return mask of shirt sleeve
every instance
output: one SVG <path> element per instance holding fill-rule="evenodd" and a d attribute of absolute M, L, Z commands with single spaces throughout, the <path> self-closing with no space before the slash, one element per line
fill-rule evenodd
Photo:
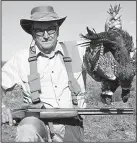
<path fill-rule="evenodd" d="M 20 79 L 18 66 L 19 60 L 17 54 L 16 55 L 11 58 L 11 59 L 6 62 L 2 68 L 2 87 L 6 90 L 15 86 L 16 85 L 20 85 Z"/>

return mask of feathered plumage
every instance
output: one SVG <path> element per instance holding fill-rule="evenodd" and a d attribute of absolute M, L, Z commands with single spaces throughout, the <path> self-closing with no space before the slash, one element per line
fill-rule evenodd
<path fill-rule="evenodd" d="M 87 26 L 87 34 L 85 35 L 81 34 L 81 37 L 85 39 L 87 42 L 81 44 L 88 47 L 87 48 L 86 53 L 84 57 L 86 67 L 88 72 L 92 77 L 99 77 L 93 79 L 97 80 L 95 79 L 102 81 L 106 80 L 106 81 L 114 79 L 115 76 L 116 78 L 116 79 L 120 85 L 124 88 L 128 85 L 128 89 L 129 87 L 130 89 L 129 85 L 131 85 L 131 83 L 135 74 L 135 65 L 133 61 L 130 56 L 130 50 L 132 49 L 133 43 L 132 36 L 129 35 L 129 33 L 121 29 L 116 29 L 110 30 L 107 32 L 96 33 L 95 30 L 90 30 Z M 103 45 L 103 54 L 100 53 L 102 45 Z M 96 54 L 93 55 L 94 51 Z"/>

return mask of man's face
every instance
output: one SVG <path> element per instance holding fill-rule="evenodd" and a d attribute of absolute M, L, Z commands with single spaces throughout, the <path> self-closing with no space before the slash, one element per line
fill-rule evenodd
<path fill-rule="evenodd" d="M 32 34 L 37 46 L 38 46 L 39 50 L 47 54 L 51 53 L 51 50 L 52 52 L 55 48 L 57 43 L 58 31 L 59 30 L 58 27 L 57 22 L 50 22 L 46 23 L 42 22 L 34 22 L 33 30 L 33 34 Z"/>

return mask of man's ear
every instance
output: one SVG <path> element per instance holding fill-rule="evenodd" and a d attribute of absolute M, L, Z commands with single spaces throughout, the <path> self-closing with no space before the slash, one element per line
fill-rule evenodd
<path fill-rule="evenodd" d="M 31 26 L 31 34 L 33 39 L 36 38 L 34 31 L 34 22 Z"/>
<path fill-rule="evenodd" d="M 35 39 L 36 38 L 34 30 L 31 30 L 31 34 L 33 39 Z"/>
<path fill-rule="evenodd" d="M 57 36 L 59 36 L 59 27 L 57 30 Z"/>

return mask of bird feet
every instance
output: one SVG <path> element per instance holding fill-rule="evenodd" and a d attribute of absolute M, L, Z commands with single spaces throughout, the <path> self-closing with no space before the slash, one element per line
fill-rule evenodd
<path fill-rule="evenodd" d="M 124 90 L 123 88 L 122 91 L 121 97 L 124 103 L 128 101 L 128 99 L 130 96 L 130 89 Z"/>
<path fill-rule="evenodd" d="M 112 101 L 112 96 L 110 95 L 105 94 L 101 94 L 101 101 L 105 104 L 110 105 Z"/>

